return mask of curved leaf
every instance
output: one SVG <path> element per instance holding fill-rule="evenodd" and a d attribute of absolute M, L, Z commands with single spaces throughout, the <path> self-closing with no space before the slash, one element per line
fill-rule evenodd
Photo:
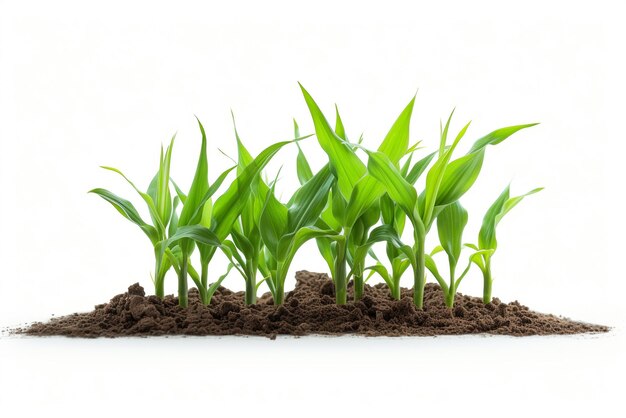
<path fill-rule="evenodd" d="M 90 191 L 89 193 L 93 193 L 98 195 L 102 198 L 110 203 L 122 216 L 139 226 L 154 244 L 158 241 L 159 237 L 157 230 L 152 226 L 145 223 L 131 202 L 122 198 L 105 189 L 97 188 Z"/>
<path fill-rule="evenodd" d="M 507 127 L 498 129 L 479 139 L 475 142 L 469 152 L 472 153 L 477 151 L 489 145 L 495 145 L 503 141 L 515 133 L 521 130 L 526 128 L 531 127 L 538 125 L 538 123 L 533 123 L 529 124 L 525 124 Z"/>
<path fill-rule="evenodd" d="M 439 238 L 441 245 L 448 255 L 449 258 L 455 266 L 458 262 L 462 248 L 462 240 L 463 232 L 468 220 L 468 213 L 458 201 L 447 206 L 437 217 L 437 227 Z"/>
<path fill-rule="evenodd" d="M 316 134 L 319 144 L 326 153 L 334 170 L 337 174 L 337 179 L 341 193 L 346 200 L 350 199 L 353 189 L 358 181 L 367 171 L 365 166 L 346 142 L 335 133 L 324 116 L 317 104 L 301 84 L 300 86 L 313 120 Z"/>
<path fill-rule="evenodd" d="M 510 211 L 515 206 L 525 197 L 543 190 L 540 188 L 534 189 L 525 194 L 511 198 L 509 198 L 509 192 L 510 188 L 508 185 L 487 211 L 483 219 L 482 227 L 479 232 L 478 247 L 480 249 L 491 249 L 495 251 L 497 248 L 496 227 L 504 215 Z"/>

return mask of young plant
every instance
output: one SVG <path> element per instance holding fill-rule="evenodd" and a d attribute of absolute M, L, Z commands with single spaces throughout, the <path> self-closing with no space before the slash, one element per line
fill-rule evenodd
<path fill-rule="evenodd" d="M 496 227 L 504 216 L 527 196 L 541 191 L 544 188 L 536 188 L 522 195 L 514 197 L 509 197 L 509 192 L 510 186 L 507 186 L 485 214 L 478 238 L 478 245 L 470 244 L 465 244 L 469 247 L 477 251 L 477 256 L 470 258 L 480 269 L 483 275 L 484 282 L 483 293 L 483 301 L 486 305 L 492 301 L 492 290 L 493 278 L 491 268 L 491 259 L 497 248 Z"/>
<path fill-rule="evenodd" d="M 402 235 L 405 227 L 406 216 L 400 207 L 395 204 L 388 194 L 384 194 L 379 201 L 381 211 L 382 223 L 386 228 L 372 231 L 366 243 L 358 248 L 353 261 L 353 271 L 358 273 L 360 269 L 374 272 L 381 276 L 390 289 L 391 294 L 394 299 L 399 300 L 401 295 L 400 279 L 411 264 L 412 257 L 407 255 L 407 251 L 399 239 Z M 402 175 L 410 184 L 414 184 L 425 170 L 434 157 L 435 153 L 430 154 L 420 160 L 411 167 L 413 152 L 418 144 L 411 148 L 409 156 L 403 165 L 400 171 Z M 370 249 L 373 244 L 380 241 L 387 241 L 386 248 L 386 254 L 391 268 L 391 272 L 385 267 Z M 375 265 L 363 268 L 368 253 L 377 262 Z"/>
<path fill-rule="evenodd" d="M 175 136 L 173 137 L 164 154 L 162 146 L 158 172 L 153 178 L 146 192 L 140 191 L 119 169 L 103 166 L 102 168 L 116 173 L 123 177 L 141 197 L 147 206 L 152 221 L 152 225 L 145 222 L 131 202 L 116 195 L 108 190 L 100 188 L 93 189 L 89 192 L 98 195 L 108 202 L 123 216 L 138 226 L 146 234 L 154 248 L 168 236 L 168 230 L 175 229 L 177 221 L 176 208 L 178 204 L 178 198 L 172 199 L 169 188 L 170 176 L 170 165 Z M 164 298 L 164 282 L 166 274 L 172 265 L 173 255 L 170 251 L 168 258 L 156 258 L 155 273 L 153 279 L 156 297 Z"/>
<path fill-rule="evenodd" d="M 251 193 L 244 205 L 239 217 L 233 225 L 230 234 L 232 241 L 228 240 L 224 241 L 224 245 L 228 248 L 230 257 L 234 258 L 238 264 L 237 268 L 245 282 L 245 303 L 249 305 L 256 303 L 257 290 L 262 281 L 257 284 L 256 277 L 259 270 L 265 279 L 270 275 L 264 264 L 262 258 L 264 247 L 259 223 L 264 201 L 263 197 L 267 195 L 269 188 L 261 178 L 261 176 L 256 176 L 250 185 Z M 243 144 L 238 134 L 233 114 L 233 122 L 238 151 L 237 173 L 241 174 L 253 162 L 253 158 Z M 299 131 L 295 136 L 299 138 Z"/>
<path fill-rule="evenodd" d="M 315 226 L 322 211 L 325 207 L 329 191 L 336 180 L 327 165 L 315 175 L 295 192 L 287 204 L 283 204 L 276 199 L 274 192 L 276 182 L 272 183 L 272 187 L 267 190 L 260 219 L 260 233 L 266 248 L 264 263 L 264 268 L 268 270 L 269 276 L 266 281 L 271 292 L 276 305 L 282 304 L 284 300 L 284 284 L 289 267 L 297 251 L 307 240 L 324 237 L 333 237 L 341 242 L 341 237 L 335 237 L 335 231 L 330 229 L 321 229 Z"/>
<path fill-rule="evenodd" d="M 268 147 L 264 150 L 242 170 L 224 193 L 213 204 L 211 199 L 227 175 L 234 167 L 223 172 L 217 181 L 209 187 L 207 178 L 206 136 L 201 123 L 202 145 L 195 175 L 188 196 L 176 189 L 184 203 L 178 224 L 179 228 L 166 240 L 158 244 L 159 259 L 170 249 L 180 245 L 183 254 L 179 277 L 179 304 L 187 307 L 187 274 L 191 276 L 198 288 L 202 302 L 209 305 L 212 294 L 208 279 L 208 265 L 219 247 L 231 260 L 231 264 L 236 265 L 232 258 L 231 247 L 223 243 L 231 233 L 233 225 L 241 214 L 250 196 L 251 186 L 264 167 L 281 148 L 294 141 L 282 141 Z M 196 244 L 200 251 L 201 277 L 197 279 L 190 268 L 189 255 Z"/>
<path fill-rule="evenodd" d="M 426 255 L 425 264 L 427 268 L 433 275 L 441 287 L 444 294 L 444 301 L 446 306 L 450 308 L 454 306 L 455 295 L 461 282 L 470 270 L 472 259 L 479 257 L 488 252 L 488 250 L 477 251 L 470 256 L 470 260 L 467 266 L 463 271 L 460 276 L 456 276 L 457 265 L 460 260 L 462 248 L 462 242 L 463 232 L 468 220 L 468 216 L 467 212 L 458 201 L 445 207 L 437 217 L 437 227 L 440 244 L 431 253 Z M 440 252 L 447 253 L 449 272 L 449 282 L 447 283 L 440 273 L 432 256 Z"/>
<path fill-rule="evenodd" d="M 426 235 L 435 220 L 445 207 L 457 201 L 474 183 L 480 173 L 486 147 L 500 143 L 517 131 L 533 125 L 521 125 L 499 129 L 476 141 L 467 155 L 451 161 L 452 154 L 469 127 L 469 123 L 461 130 L 449 147 L 447 143 L 447 135 L 452 115 L 451 113 L 445 126 L 441 131 L 438 158 L 428 172 L 424 191 L 418 195 L 414 188 L 402 175 L 394 163 L 384 153 L 365 150 L 368 155 L 368 172 L 383 185 L 389 195 L 403 210 L 412 224 L 414 241 L 411 254 L 406 254 L 412 264 L 414 275 L 414 303 L 418 309 L 422 309 L 424 292 L 426 260 L 425 243 Z"/>
<path fill-rule="evenodd" d="M 362 246 L 367 240 L 369 229 L 377 222 L 380 212 L 378 201 L 385 192 L 385 188 L 369 174 L 365 165 L 354 152 L 358 145 L 347 142 L 341 118 L 337 117 L 337 128 L 333 130 L 318 106 L 304 87 L 300 86 L 312 117 L 318 142 L 329 158 L 329 166 L 337 181 L 337 186 L 333 189 L 330 204 L 321 216 L 324 224 L 337 231 L 343 238 L 338 240 L 332 245 L 326 241 L 321 241 L 322 254 L 326 260 L 332 259 L 331 273 L 333 277 L 337 304 L 345 304 L 347 297 L 347 264 L 351 263 L 358 247 Z M 379 147 L 378 152 L 385 156 L 390 163 L 397 165 L 402 157 L 408 152 L 409 126 L 415 98 L 413 98 L 400 115 Z M 363 268 L 354 272 L 354 291 L 355 299 L 361 298 L 363 291 Z"/>

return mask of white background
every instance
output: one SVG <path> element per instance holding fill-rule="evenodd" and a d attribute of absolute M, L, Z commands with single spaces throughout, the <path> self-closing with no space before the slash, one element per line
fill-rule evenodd
<path fill-rule="evenodd" d="M 274 342 L 259 338 L 185 338 L 94 340 L 0 337 L 0 409 L 2 416 L 78 416 L 206 414 L 221 416 L 293 416 L 419 414 L 426 416 L 622 416 L 617 405 L 624 371 L 623 242 L 623 176 L 620 159 L 623 148 L 623 50 L 617 2 L 484 2 L 375 2 L 341 3 L 317 0 L 313 2 L 132 2 L 0 1 L 0 298 L 0 326 L 4 328 L 94 307 L 138 280 L 149 290 L 153 254 L 146 236 L 87 190 L 102 186 L 140 203 L 121 179 L 97 166 L 118 166 L 144 189 L 157 168 L 159 147 L 178 131 L 172 171 L 186 189 L 194 172 L 200 138 L 193 114 L 203 120 L 208 136 L 212 179 L 230 164 L 217 148 L 236 156 L 230 109 L 236 113 L 240 134 L 254 155 L 275 140 L 292 138 L 291 117 L 298 119 L 303 134 L 312 132 L 312 123 L 296 82 L 302 82 L 329 117 L 338 103 L 350 138 L 364 133 L 365 144 L 376 148 L 397 115 L 419 88 L 410 136 L 435 148 L 440 121 L 456 105 L 454 131 L 473 120 L 465 145 L 498 127 L 538 121 L 542 123 L 489 150 L 480 179 L 463 201 L 471 216 L 466 239 L 475 239 L 484 211 L 510 180 L 514 195 L 542 185 L 546 190 L 522 203 L 498 228 L 500 248 L 494 259 L 494 294 L 506 301 L 518 299 L 534 309 L 616 327 L 609 335 L 546 338 L 468 337 L 379 339 L 349 338 L 281 338 Z M 285 149 L 266 171 L 271 178 L 283 166 L 279 189 L 287 199 L 296 187 L 294 149 Z M 303 248 L 292 269 L 325 270 L 313 243 Z M 327 161 L 313 138 L 302 144 L 316 169 Z M 465 280 L 460 292 L 480 295 L 482 282 L 476 273 Z M 233 273 L 226 286 L 242 290 L 244 282 Z M 217 259 L 214 274 L 220 275 L 226 263 Z M 176 290 L 173 276 L 166 290 Z"/>

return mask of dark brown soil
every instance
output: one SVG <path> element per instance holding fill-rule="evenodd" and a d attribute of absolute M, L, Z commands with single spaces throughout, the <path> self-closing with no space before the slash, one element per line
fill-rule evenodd
<path fill-rule="evenodd" d="M 221 286 L 215 294 L 210 306 L 202 306 L 195 289 L 191 290 L 188 309 L 179 308 L 177 297 L 169 296 L 162 301 L 154 296 L 146 296 L 143 288 L 137 284 L 130 286 L 128 292 L 115 296 L 109 303 L 98 305 L 90 313 L 79 313 L 52 319 L 46 323 L 37 323 L 14 332 L 35 336 L 106 337 L 172 335 L 256 335 L 274 338 L 278 335 L 295 335 L 322 334 L 333 335 L 352 334 L 368 336 L 429 336 L 485 333 L 518 336 L 607 332 L 608 327 L 577 322 L 551 315 L 534 312 L 517 302 L 506 304 L 497 299 L 485 306 L 481 299 L 458 294 L 452 311 L 444 306 L 440 286 L 428 283 L 425 290 L 424 311 L 415 310 L 411 290 L 403 289 L 401 301 L 392 300 L 385 285 L 366 286 L 362 301 L 341 306 L 335 305 L 333 284 L 326 275 L 303 271 L 296 274 L 297 282 L 295 289 L 287 294 L 284 305 L 275 307 L 269 293 L 263 295 L 255 306 L 244 306 L 242 292 L 233 292 Z"/>

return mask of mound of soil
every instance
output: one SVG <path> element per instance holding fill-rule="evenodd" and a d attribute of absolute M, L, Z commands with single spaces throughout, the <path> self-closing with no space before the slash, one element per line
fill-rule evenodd
<path fill-rule="evenodd" d="M 35 336 L 62 335 L 72 337 L 108 337 L 174 335 L 256 335 L 274 338 L 278 335 L 295 335 L 322 334 L 333 335 L 352 334 L 370 336 L 424 336 L 485 333 L 518 336 L 607 332 L 608 327 L 577 322 L 565 318 L 534 312 L 517 302 L 503 303 L 497 299 L 485 306 L 481 299 L 458 294 L 452 311 L 444 306 L 441 288 L 433 283 L 426 285 L 423 311 L 416 310 L 413 304 L 411 290 L 403 288 L 401 300 L 393 300 L 384 284 L 366 286 L 362 301 L 341 306 L 335 305 L 333 284 L 327 275 L 302 271 L 296 274 L 297 282 L 295 289 L 287 294 L 284 305 L 275 307 L 269 292 L 259 298 L 257 305 L 244 306 L 243 292 L 233 292 L 223 287 L 219 288 L 209 306 L 202 305 L 194 288 L 190 293 L 188 309 L 179 308 L 177 297 L 169 296 L 162 300 L 152 296 L 146 296 L 143 288 L 138 284 L 131 285 L 127 292 L 113 297 L 109 303 L 97 305 L 93 311 L 54 318 L 45 323 L 36 323 L 15 332 Z"/>

